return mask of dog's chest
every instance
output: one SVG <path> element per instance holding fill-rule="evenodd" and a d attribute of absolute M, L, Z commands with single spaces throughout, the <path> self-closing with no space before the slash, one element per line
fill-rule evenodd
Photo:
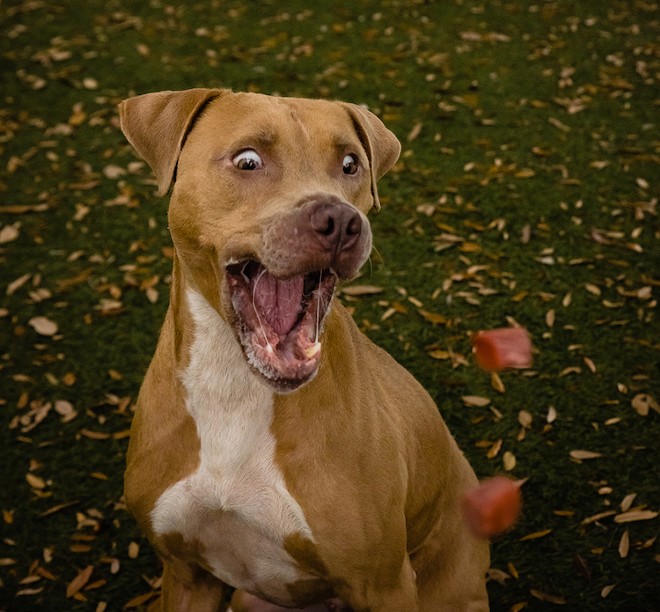
<path fill-rule="evenodd" d="M 231 332 L 217 315 L 198 294 L 188 295 L 195 325 L 195 336 L 189 365 L 182 377 L 187 394 L 187 408 L 195 421 L 201 444 L 200 464 L 196 471 L 167 489 L 157 501 L 150 515 L 156 535 L 175 533 L 183 536 L 184 544 L 198 547 L 204 564 L 218 577 L 233 586 L 266 594 L 279 600 L 286 594 L 271 591 L 305 578 L 284 548 L 284 539 L 295 533 L 313 541 L 312 534 L 299 505 L 287 490 L 283 476 L 275 462 L 275 440 L 270 430 L 273 412 L 273 393 L 250 372 Z"/>

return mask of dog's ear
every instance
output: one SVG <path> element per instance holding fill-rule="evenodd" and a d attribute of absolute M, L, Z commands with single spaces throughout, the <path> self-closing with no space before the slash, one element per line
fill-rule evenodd
<path fill-rule="evenodd" d="M 119 104 L 120 126 L 127 139 L 141 157 L 147 162 L 154 172 L 157 180 L 159 195 L 166 195 L 175 178 L 177 162 L 185 140 L 195 120 L 208 102 L 224 94 L 227 90 L 199 88 L 181 91 L 168 91 L 144 94 L 127 99 Z"/>
<path fill-rule="evenodd" d="M 399 157 L 401 149 L 400 143 L 396 136 L 390 131 L 376 115 L 360 106 L 348 103 L 344 103 L 349 113 L 369 159 L 371 174 L 373 204 L 376 209 L 380 210 L 380 202 L 377 189 L 377 181 L 395 164 Z"/>

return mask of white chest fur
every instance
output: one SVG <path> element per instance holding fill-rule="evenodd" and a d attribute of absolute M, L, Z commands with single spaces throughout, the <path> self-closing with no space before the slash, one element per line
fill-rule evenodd
<path fill-rule="evenodd" d="M 299 505 L 287 490 L 283 477 L 275 462 L 275 440 L 270 429 L 273 413 L 273 391 L 251 371 L 231 330 L 200 294 L 189 290 L 187 300 L 195 325 L 195 333 L 190 362 L 181 378 L 187 393 L 187 408 L 196 424 L 201 444 L 200 466 L 194 473 L 167 489 L 157 501 L 151 515 L 155 532 L 160 535 L 171 532 L 182 533 L 184 540 L 201 542 L 208 565 L 217 576 L 236 587 L 262 590 L 263 583 L 281 582 L 285 584 L 301 577 L 292 559 L 282 547 L 285 538 L 295 532 L 313 541 L 312 534 Z"/>

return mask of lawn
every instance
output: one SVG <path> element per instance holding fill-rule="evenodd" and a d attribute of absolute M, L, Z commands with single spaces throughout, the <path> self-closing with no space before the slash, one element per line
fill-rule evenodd
<path fill-rule="evenodd" d="M 0 438 L 3 451 L 0 494 L 0 611 L 139 609 L 158 588 L 159 565 L 122 503 L 122 472 L 133 403 L 152 352 L 167 304 L 172 251 L 166 223 L 167 199 L 156 197 L 151 170 L 137 158 L 119 130 L 116 104 L 132 94 L 204 86 L 343 100 L 368 105 L 404 144 L 400 161 L 380 183 L 382 211 L 371 216 L 376 248 L 361 277 L 339 294 L 363 330 L 416 375 L 434 397 L 449 426 L 481 479 L 500 473 L 524 480 L 524 513 L 514 529 L 493 541 L 489 589 L 493 610 L 659 610 L 658 530 L 659 348 L 657 297 L 660 288 L 657 209 L 659 148 L 658 109 L 660 11 L 655 0 L 592 2 L 475 0 L 309 3 L 301 0 L 256 2 L 214 0 L 175 4 L 159 0 L 59 1 L 7 0 L 0 4 Z M 491 376 L 477 368 L 471 354 L 471 334 L 515 322 L 528 328 L 536 348 L 533 368 Z"/>

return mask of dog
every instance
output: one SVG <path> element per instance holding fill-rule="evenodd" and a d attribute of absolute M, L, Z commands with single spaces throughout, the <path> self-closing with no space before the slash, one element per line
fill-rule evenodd
<path fill-rule="evenodd" d="M 154 171 L 160 196 L 171 191 L 168 218 L 174 249 L 170 303 L 154 355 L 137 398 L 128 451 L 125 484 L 125 503 L 163 561 L 162 594 L 154 609 L 204 611 L 232 609 L 236 612 L 295 609 L 400 612 L 482 611 L 489 609 L 484 577 L 489 566 L 489 544 L 471 535 L 461 514 L 460 497 L 478 481 L 448 430 L 431 398 L 411 374 L 360 332 L 348 312 L 333 296 L 338 282 L 356 277 L 373 247 L 367 211 L 380 207 L 376 181 L 399 159 L 400 142 L 374 114 L 354 104 L 201 88 L 134 96 L 119 104 L 120 125 L 128 141 Z"/>

